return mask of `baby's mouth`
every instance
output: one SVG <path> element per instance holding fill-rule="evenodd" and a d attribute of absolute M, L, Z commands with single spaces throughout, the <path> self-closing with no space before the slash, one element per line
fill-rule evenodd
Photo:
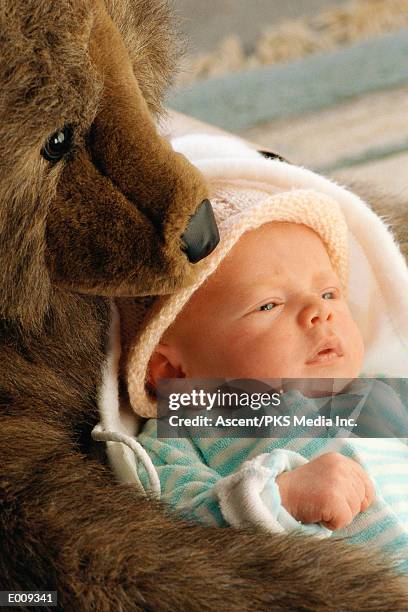
<path fill-rule="evenodd" d="M 343 357 L 343 353 L 339 339 L 335 338 L 326 339 L 324 342 L 320 343 L 314 351 L 311 357 L 306 362 L 307 365 L 330 364 L 335 363 Z"/>

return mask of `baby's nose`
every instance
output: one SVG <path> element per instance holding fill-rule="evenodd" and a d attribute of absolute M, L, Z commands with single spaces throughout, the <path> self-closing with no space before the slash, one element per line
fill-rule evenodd
<path fill-rule="evenodd" d="M 302 310 L 300 314 L 300 319 L 302 324 L 308 327 L 312 327 L 316 325 L 333 321 L 333 312 L 329 300 L 324 300 L 317 298 L 307 304 Z"/>

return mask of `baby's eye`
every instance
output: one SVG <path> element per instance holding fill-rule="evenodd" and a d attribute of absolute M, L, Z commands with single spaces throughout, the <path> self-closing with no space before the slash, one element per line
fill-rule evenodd
<path fill-rule="evenodd" d="M 258 309 L 261 311 L 269 311 L 273 309 L 278 304 L 271 302 L 270 302 L 263 305 Z"/>
<path fill-rule="evenodd" d="M 336 291 L 334 290 L 330 291 L 328 291 L 322 294 L 323 299 L 335 299 L 336 295 Z M 333 296 L 332 298 L 327 298 L 323 296 L 328 296 L 326 295 Z"/>

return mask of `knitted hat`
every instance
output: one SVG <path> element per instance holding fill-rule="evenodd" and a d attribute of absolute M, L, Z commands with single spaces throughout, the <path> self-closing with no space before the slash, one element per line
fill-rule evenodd
<path fill-rule="evenodd" d="M 215 270 L 243 234 L 271 221 L 290 222 L 306 225 L 318 234 L 326 247 L 332 266 L 340 281 L 345 297 L 348 290 L 348 230 L 341 208 L 335 199 L 321 189 L 318 180 L 290 181 L 291 165 L 281 161 L 266 159 L 238 139 L 204 135 L 190 135 L 172 141 L 174 149 L 186 155 L 202 172 L 208 181 L 211 199 L 220 234 L 220 244 L 211 255 L 197 265 L 197 276 L 194 284 L 171 295 L 139 302 L 138 320 L 134 322 L 139 332 L 128 345 L 125 373 L 127 380 L 129 399 L 133 410 L 139 415 L 145 417 L 156 417 L 156 402 L 146 389 L 147 367 L 152 354 L 162 335 L 173 322 L 192 295 Z M 316 177 L 324 183 L 324 179 L 313 173 L 302 169 L 311 178 Z M 251 177 L 247 176 L 250 165 L 255 169 Z M 131 333 L 128 324 L 126 329 L 127 341 Z"/>

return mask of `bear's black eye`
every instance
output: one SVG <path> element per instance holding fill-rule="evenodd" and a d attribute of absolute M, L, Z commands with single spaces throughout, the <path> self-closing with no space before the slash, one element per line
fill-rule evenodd
<path fill-rule="evenodd" d="M 72 146 L 73 136 L 73 131 L 71 126 L 65 126 L 51 135 L 47 140 L 41 151 L 41 155 L 48 161 L 53 162 L 59 161 L 65 154 L 69 152 Z"/>

